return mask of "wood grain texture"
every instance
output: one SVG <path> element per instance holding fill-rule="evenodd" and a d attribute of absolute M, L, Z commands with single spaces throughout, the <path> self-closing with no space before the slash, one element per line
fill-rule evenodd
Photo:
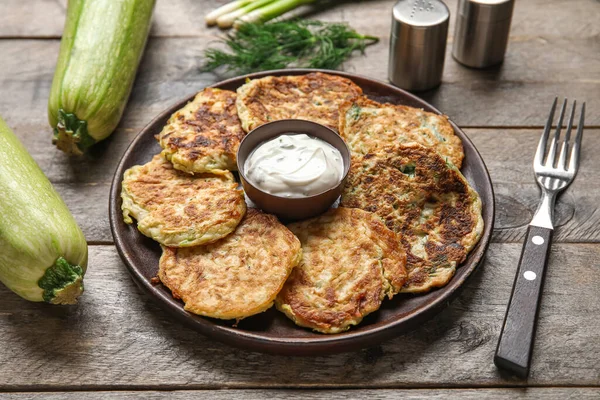
<path fill-rule="evenodd" d="M 493 183 L 496 201 L 496 220 L 493 240 L 499 242 L 522 242 L 528 224 L 533 216 L 539 202 L 540 192 L 534 179 L 532 167 L 533 157 L 542 129 L 523 130 L 501 129 L 467 129 L 466 132 L 474 143 L 485 161 Z M 559 196 L 555 211 L 555 224 L 557 228 L 554 234 L 554 241 L 583 242 L 597 242 L 600 238 L 600 214 L 597 200 L 600 195 L 600 176 L 596 172 L 600 167 L 600 161 L 596 155 L 600 150 L 600 130 L 586 129 L 584 133 L 582 156 L 579 173 L 571 186 Z"/>
<path fill-rule="evenodd" d="M 493 180 L 497 204 L 496 230 L 485 262 L 450 307 L 417 330 L 370 349 L 333 356 L 306 358 L 279 357 L 252 353 L 222 345 L 179 324 L 136 288 L 112 245 L 91 246 L 86 291 L 79 306 L 63 308 L 27 303 L 0 285 L 0 371 L 0 391 L 21 391 L 0 394 L 3 399 L 96 399 L 279 398 L 391 398 L 588 399 L 599 398 L 600 366 L 600 303 L 599 244 L 574 242 L 600 242 L 600 157 L 600 113 L 594 112 L 600 104 L 600 3 L 595 0 L 517 0 L 506 59 L 500 67 L 484 70 L 467 69 L 450 58 L 457 0 L 447 0 L 452 14 L 443 83 L 438 89 L 419 94 L 466 129 L 485 160 Z M 92 244 L 112 243 L 107 216 L 108 190 L 115 166 L 131 140 L 159 111 L 222 77 L 200 72 L 201 54 L 221 32 L 204 26 L 204 13 L 228 0 L 158 0 L 150 39 L 126 113 L 116 133 L 83 158 L 68 158 L 51 146 L 46 107 L 64 21 L 66 0 L 1 0 L 0 9 L 0 112 L 56 186 Z M 524 381 L 497 371 L 492 361 L 526 228 L 539 199 L 531 171 L 531 158 L 553 97 L 557 95 L 588 101 L 587 125 L 597 129 L 586 129 L 581 170 L 575 182 L 559 200 L 556 215 L 558 227 L 550 257 L 529 379 Z M 386 81 L 391 0 L 373 0 L 359 2 L 341 1 L 319 12 L 304 7 L 309 16 L 328 21 L 346 21 L 359 31 L 382 37 L 379 43 L 345 64 L 343 69 Z M 309 391 L 276 391 L 271 388 L 356 388 L 361 390 Z M 106 390 L 97 393 L 80 390 Z"/>
<path fill-rule="evenodd" d="M 80 224 L 89 242 L 112 243 L 108 220 L 108 193 L 115 168 L 122 154 L 139 129 L 121 128 L 109 139 L 83 158 L 68 157 L 55 149 L 44 139 L 47 127 L 32 123 L 18 124 L 11 126 L 62 196 Z M 532 159 L 540 134 L 538 129 L 517 130 L 487 129 L 467 129 L 466 133 L 474 142 L 486 163 L 494 185 L 497 212 L 493 242 L 521 242 L 538 203 L 539 190 L 534 180 L 531 167 Z M 598 200 L 600 196 L 600 176 L 596 173 L 600 168 L 600 158 L 595 156 L 600 150 L 600 129 L 586 129 L 580 171 L 575 181 L 558 200 L 555 217 L 555 242 L 600 242 L 600 216 Z"/>
<path fill-rule="evenodd" d="M 108 187 L 119 159 L 135 135 L 157 114 L 171 104 L 218 79 L 211 74 L 199 73 L 199 54 L 206 44 L 202 40 L 184 39 L 152 39 L 121 124 L 111 138 L 97 146 L 84 158 L 69 158 L 50 145 L 50 130 L 46 120 L 46 106 L 58 45 L 57 41 L 26 41 L 0 40 L 0 53 L 8 56 L 0 58 L 0 85 L 9 96 L 0 96 L 0 113 L 18 135 L 52 181 L 57 184 L 67 203 L 72 208 L 88 239 L 93 242 L 111 242 L 107 216 Z M 498 214 L 494 241 L 520 241 L 538 201 L 538 189 L 531 175 L 531 161 L 541 129 L 490 129 L 465 129 L 480 151 L 489 168 L 496 192 Z M 497 87 L 493 90 L 477 89 L 478 82 L 472 74 L 490 75 L 492 71 L 478 71 L 457 67 L 456 74 L 467 74 L 456 81 L 467 81 L 471 87 L 458 94 L 443 95 L 446 85 L 428 95 L 433 103 L 452 116 L 459 125 L 470 120 L 484 125 L 495 121 L 501 125 L 540 124 L 545 120 L 550 97 L 532 100 L 532 106 L 526 105 L 528 96 L 538 96 L 545 90 L 555 90 L 546 84 L 541 92 L 531 87 L 524 96 L 515 94 L 520 84 L 512 91 L 511 84 Z M 597 200 L 600 189 L 600 179 L 595 171 L 600 170 L 600 160 L 592 155 L 600 151 L 600 129 L 586 129 L 581 170 L 574 184 L 558 201 L 556 241 L 598 241 L 600 237 L 598 205 Z M 595 61 L 592 54 L 591 61 L 593 68 L 571 69 L 568 62 L 554 67 L 570 74 L 593 78 L 600 84 L 600 60 Z M 581 83 L 591 98 L 600 100 L 600 87 Z M 509 80 L 530 74 L 527 61 L 521 61 L 520 72 L 506 72 L 513 75 Z M 444 99 L 451 103 L 448 107 L 458 111 L 454 114 L 443 106 Z M 600 117 L 598 113 L 589 112 L 588 122 Z M 530 49 L 540 57 L 551 52 Z M 358 63 L 368 60 L 359 57 L 354 62 Z M 585 52 L 585 45 L 576 51 Z M 542 60 L 541 65 L 548 64 L 549 60 Z M 460 101 L 465 95 L 471 99 Z M 569 50 L 566 44 L 562 50 Z"/>
<path fill-rule="evenodd" d="M 600 313 L 600 276 L 597 272 L 600 246 L 588 244 L 557 244 L 552 250 L 529 380 L 525 381 L 499 373 L 492 360 L 521 248 L 520 244 L 492 244 L 485 263 L 466 285 L 464 291 L 451 306 L 419 329 L 373 348 L 353 353 L 319 357 L 289 357 L 265 355 L 232 348 L 205 337 L 181 325 L 162 311 L 133 285 L 113 246 L 91 246 L 90 267 L 85 279 L 86 291 L 78 306 L 61 308 L 23 301 L 4 288 L 0 288 L 0 342 L 11 344 L 0 351 L 0 391 L 42 390 L 159 389 L 163 390 L 220 388 L 293 387 L 398 388 L 551 385 L 597 385 L 600 378 L 600 320 L 594 317 Z"/>
<path fill-rule="evenodd" d="M 177 400 L 202 399 L 213 400 L 237 399 L 252 400 L 266 399 L 317 400 L 325 399 L 336 400 L 356 399 L 387 400 L 393 400 L 400 399 L 415 400 L 424 398 L 438 400 L 454 399 L 477 400 L 484 398 L 491 400 L 507 399 L 524 400 L 540 399 L 551 400 L 576 400 L 597 399 L 600 395 L 600 388 L 511 388 L 507 389 L 425 389 L 393 390 L 389 389 L 375 390 L 232 390 L 148 391 L 83 392 L 9 393 L 4 394 L 3 399 L 10 400 L 37 399 L 54 400 L 99 400 L 112 399 L 135 400 L 143 399 L 148 400 L 168 399 Z"/>
<path fill-rule="evenodd" d="M 451 59 L 448 46 L 443 82 L 439 88 L 420 93 L 421 97 L 447 114 L 461 127 L 475 126 L 543 126 L 552 100 L 556 95 L 588 101 L 591 110 L 600 97 L 600 41 L 593 37 L 584 39 L 556 38 L 549 40 L 528 39 L 511 43 L 505 62 L 499 67 L 483 70 L 470 69 L 462 66 Z M 149 41 L 121 127 L 141 127 L 156 114 L 181 98 L 225 77 L 201 71 L 203 50 L 214 44 L 209 40 L 194 38 L 154 38 Z M 5 119 L 45 123 L 47 101 L 59 47 L 59 40 L 0 40 L 0 83 L 5 91 L 12 94 L 0 99 L 0 107 Z M 379 44 L 367 48 L 366 56 L 357 55 L 344 65 L 342 69 L 382 80 L 387 80 L 388 38 L 384 37 Z M 600 114 L 590 112 L 586 119 L 587 126 L 600 126 Z"/>
<path fill-rule="evenodd" d="M 600 31 L 594 11 L 598 5 L 592 0 L 569 0 L 567 8 L 563 0 L 529 0 L 516 2 L 511 30 L 511 36 L 518 38 L 528 36 L 586 37 L 597 35 Z M 3 0 L 0 4 L 0 37 L 33 37 L 56 38 L 61 36 L 63 27 L 67 0 L 36 0 L 32 7 L 33 1 Z M 170 36 L 204 36 L 208 33 L 220 32 L 217 29 L 210 29 L 205 26 L 204 17 L 208 12 L 220 5 L 225 4 L 228 0 L 157 0 L 152 35 L 161 37 Z M 364 7 L 364 3 L 348 1 L 332 2 L 326 7 L 306 7 L 302 11 L 312 17 L 325 20 L 341 20 L 350 21 L 358 26 L 366 12 L 376 18 L 365 18 L 364 25 L 371 26 L 372 32 L 382 36 L 387 35 L 390 11 L 394 1 L 388 0 L 369 0 L 368 8 Z M 451 12 L 449 35 L 453 36 L 457 4 L 457 0 L 444 0 Z M 372 24 L 376 20 L 381 24 Z"/>

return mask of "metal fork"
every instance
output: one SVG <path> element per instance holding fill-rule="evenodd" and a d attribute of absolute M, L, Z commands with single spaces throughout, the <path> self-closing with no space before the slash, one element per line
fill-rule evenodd
<path fill-rule="evenodd" d="M 556 128 L 547 153 L 546 149 L 555 113 L 557 102 L 555 98 L 534 158 L 533 164 L 536 180 L 541 189 L 542 194 L 539 206 L 528 228 L 520 259 L 519 264 L 494 360 L 497 367 L 506 369 L 523 378 L 528 376 L 536 325 L 544 279 L 553 231 L 554 206 L 557 194 L 569 186 L 575 178 L 578 169 L 585 114 L 585 102 L 582 106 L 576 135 L 569 155 L 571 135 L 576 109 L 576 102 L 574 101 L 559 155 L 556 161 L 556 155 L 568 100 L 564 100 Z"/>

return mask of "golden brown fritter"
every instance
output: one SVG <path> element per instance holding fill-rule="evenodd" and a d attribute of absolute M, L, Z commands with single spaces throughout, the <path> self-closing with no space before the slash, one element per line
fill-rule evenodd
<path fill-rule="evenodd" d="M 291 118 L 308 120 L 323 124 L 337 131 L 338 125 L 338 107 L 345 101 L 351 100 L 362 93 L 362 89 L 348 79 L 342 77 L 320 73 L 311 73 L 306 75 L 294 76 L 269 76 L 264 78 L 252 80 L 238 88 L 237 108 L 243 129 L 248 132 L 265 123 L 272 121 Z"/>
<path fill-rule="evenodd" d="M 227 170 L 233 171 L 237 169 L 237 151 L 240 143 L 245 135 L 237 115 L 236 100 L 236 93 L 231 91 L 212 88 L 206 88 L 197 94 L 194 100 L 173 114 L 166 125 L 157 137 L 163 150 L 163 155 L 172 162 L 175 168 L 190 173 L 206 173 L 225 174 Z"/>
<path fill-rule="evenodd" d="M 249 209 L 246 215 L 233 234 L 217 242 L 209 245 L 181 249 L 163 247 L 163 253 L 159 265 L 159 278 L 171 291 L 174 297 L 183 300 L 186 310 L 199 315 L 222 319 L 241 319 L 264 311 L 271 307 L 275 298 L 292 270 L 300 261 L 302 253 L 299 240 L 273 216 L 254 209 Z"/>
<path fill-rule="evenodd" d="M 340 203 L 343 207 L 355 207 L 373 212 L 382 217 L 389 228 L 401 235 L 401 240 L 407 254 L 408 279 L 401 292 L 425 292 L 434 287 L 444 286 L 453 276 L 456 266 L 461 263 L 480 238 L 483 228 L 483 220 L 481 214 L 481 201 L 478 195 L 469 185 L 458 169 L 450 163 L 446 163 L 435 151 L 413 142 L 407 145 L 397 144 L 366 155 L 353 161 Z"/>
<path fill-rule="evenodd" d="M 230 171 L 223 175 L 203 174 L 193 176 L 173 169 L 172 165 L 160 155 L 156 155 L 149 163 L 141 166 L 135 166 L 125 171 L 122 186 L 122 210 L 125 223 L 132 223 L 131 217 L 136 218 L 138 229 L 145 235 L 166 246 L 179 247 L 195 246 L 216 241 L 232 232 L 244 215 L 246 208 L 243 192 L 237 189 L 237 185 Z"/>
<path fill-rule="evenodd" d="M 406 143 L 415 142 L 434 149 L 443 157 L 447 159 L 460 169 L 464 155 L 461 139 L 455 133 L 446 116 L 435 114 L 411 107 L 386 103 L 382 104 L 362 96 L 353 101 L 349 101 L 340 106 L 339 132 L 348 144 L 354 156 L 358 156 L 373 152 L 380 148 L 397 143 Z"/>
<path fill-rule="evenodd" d="M 390 298 L 399 291 L 406 279 L 406 256 L 399 242 L 399 237 L 385 226 L 378 216 L 358 209 L 338 208 L 331 210 L 320 216 L 304 221 L 294 223 L 287 226 L 301 241 L 303 254 L 301 262 L 293 271 L 276 300 L 277 308 L 284 313 L 298 325 L 311 328 L 322 333 L 338 333 L 346 330 L 352 325 L 356 325 L 368 314 L 379 309 L 383 299 L 387 294 Z"/>

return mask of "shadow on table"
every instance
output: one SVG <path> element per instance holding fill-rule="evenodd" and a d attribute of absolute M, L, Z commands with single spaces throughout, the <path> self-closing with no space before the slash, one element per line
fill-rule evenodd
<path fill-rule="evenodd" d="M 485 261 L 465 284 L 462 292 L 449 307 L 417 329 L 374 347 L 354 352 L 312 357 L 294 357 L 263 354 L 235 348 L 216 342 L 183 325 L 161 309 L 133 283 L 111 246 L 97 246 L 91 253 L 94 268 L 88 271 L 85 293 L 77 307 L 60 307 L 28 302 L 0 287 L 0 337 L 6 345 L 0 355 L 0 376 L 0 387 L 11 388 L 30 383 L 33 375 L 39 387 L 95 387 L 99 386 L 123 388 L 140 385 L 175 388 L 263 385 L 321 387 L 333 386 L 344 387 L 442 385 L 497 383 L 502 379 L 495 370 L 492 360 L 504 307 L 486 303 L 482 287 L 490 288 L 489 281 L 494 279 L 494 266 Z M 113 266 L 103 270 L 102 263 Z"/>
<path fill-rule="evenodd" d="M 0 297 L 2 301 L 0 308 L 0 340 L 3 344 L 0 357 L 0 387 L 11 384 L 19 379 L 13 375 L 26 376 L 42 366 L 47 365 L 51 369 L 62 369 L 66 366 L 75 370 L 88 363 L 95 357 L 91 340 L 95 333 L 102 330 L 102 317 L 94 307 L 68 306 L 59 306 L 28 301 L 21 298 L 0 284 Z M 41 380 L 33 383 L 41 384 Z"/>
<path fill-rule="evenodd" d="M 150 319 L 163 327 L 158 334 L 167 336 L 185 355 L 186 361 L 199 368 L 223 374 L 232 382 L 255 382 L 297 385 L 326 385 L 331 384 L 351 386 L 377 384 L 402 384 L 410 381 L 442 383 L 451 377 L 455 379 L 456 372 L 446 371 L 457 364 L 455 357 L 464 358 L 465 363 L 479 363 L 470 379 L 481 381 L 480 375 L 485 371 L 485 378 L 489 379 L 489 369 L 493 367 L 490 349 L 495 348 L 495 326 L 487 321 L 472 320 L 468 314 L 472 302 L 481 298 L 480 290 L 485 260 L 467 282 L 463 291 L 448 308 L 416 330 L 401 335 L 380 345 L 354 352 L 312 357 L 307 356 L 297 357 L 262 354 L 234 348 L 208 340 L 195 331 L 182 326 L 152 304 L 148 313 Z M 473 365 L 465 366 L 472 369 Z"/>
<path fill-rule="evenodd" d="M 445 70 L 444 79 L 448 76 L 460 75 L 461 77 L 461 82 L 469 82 L 474 88 L 478 88 L 485 81 L 485 93 L 479 93 L 480 95 L 488 97 L 493 97 L 496 90 L 501 91 L 507 90 L 505 86 L 500 84 L 503 71 L 503 64 L 501 64 L 481 69 L 473 68 L 462 65 L 452 58 L 450 49 L 447 49 Z M 440 86 L 426 91 L 416 92 L 414 94 L 444 112 L 444 107 L 440 102 L 446 97 L 442 94 L 447 85 L 452 85 L 452 82 L 442 82 Z M 496 87 L 489 83 L 498 82 L 500 86 Z M 453 65 L 449 66 L 450 62 Z M 456 116 L 450 116 L 451 118 Z"/>

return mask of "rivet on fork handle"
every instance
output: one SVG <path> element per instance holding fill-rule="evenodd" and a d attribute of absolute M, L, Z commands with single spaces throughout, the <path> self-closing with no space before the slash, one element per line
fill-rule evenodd
<path fill-rule="evenodd" d="M 527 231 L 526 241 L 522 251 L 517 274 L 514 282 L 511 296 L 501 335 L 494 359 L 497 366 L 511 371 L 520 377 L 524 378 L 528 375 L 539 309 L 538 305 L 540 301 L 544 282 L 545 270 L 549 253 L 553 230 L 541 227 L 530 226 Z"/>

